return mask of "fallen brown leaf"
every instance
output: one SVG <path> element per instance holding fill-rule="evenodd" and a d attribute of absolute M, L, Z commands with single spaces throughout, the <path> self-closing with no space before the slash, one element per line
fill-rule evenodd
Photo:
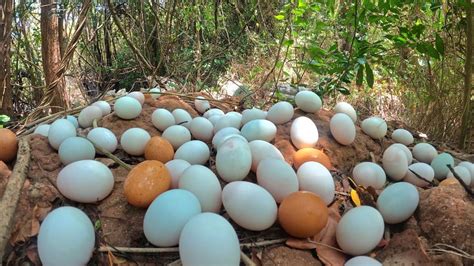
<path fill-rule="evenodd" d="M 287 242 L 286 240 L 286 245 L 290 247 L 303 250 L 307 250 L 314 249 L 316 248 L 316 244 L 312 243 L 305 239 L 288 238 Z"/>
<path fill-rule="evenodd" d="M 11 174 L 12 173 L 6 164 L 2 161 L 0 161 L 0 178 L 5 178 L 5 179 L 9 177 Z"/>
<path fill-rule="evenodd" d="M 40 258 L 39 260 L 38 250 L 36 245 L 32 245 L 28 247 L 26 251 L 26 255 L 31 262 L 36 266 L 37 266 L 41 265 Z"/>

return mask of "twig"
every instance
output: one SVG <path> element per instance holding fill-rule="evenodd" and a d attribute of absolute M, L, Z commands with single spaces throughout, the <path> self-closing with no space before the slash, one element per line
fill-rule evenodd
<path fill-rule="evenodd" d="M 425 178 L 421 176 L 411 169 L 408 170 L 413 173 L 416 177 L 428 183 L 433 186 L 437 186 L 436 185 L 433 181 L 430 181 Z"/>
<path fill-rule="evenodd" d="M 83 137 L 80 137 L 89 141 L 93 145 L 96 150 L 102 153 L 106 156 L 111 159 L 125 169 L 129 171 L 133 168 L 132 167 L 126 163 L 124 162 L 119 158 L 108 151 L 104 149 L 87 138 Z"/>
<path fill-rule="evenodd" d="M 243 263 L 247 266 L 256 266 L 256 265 L 246 254 L 241 251 L 240 253 L 240 257 Z"/>
<path fill-rule="evenodd" d="M 328 248 L 331 249 L 338 251 L 345 254 L 345 252 L 341 249 L 328 245 L 315 241 L 311 240 L 312 239 L 307 239 L 307 241 L 313 244 L 320 245 Z"/>
<path fill-rule="evenodd" d="M 468 193 L 469 195 L 474 196 L 474 193 L 467 184 L 464 183 L 464 182 L 458 175 L 450 164 L 448 164 L 446 165 L 453 174 L 453 175 L 459 182 Z"/>

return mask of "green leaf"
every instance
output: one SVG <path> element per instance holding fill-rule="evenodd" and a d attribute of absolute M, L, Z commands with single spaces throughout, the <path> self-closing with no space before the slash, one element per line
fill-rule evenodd
<path fill-rule="evenodd" d="M 346 88 L 345 87 L 341 87 L 337 89 L 341 94 L 346 95 L 350 95 L 350 91 Z"/>
<path fill-rule="evenodd" d="M 444 55 L 445 49 L 444 42 L 443 40 L 437 32 L 436 34 L 436 38 L 435 43 L 436 49 L 442 57 Z"/>
<path fill-rule="evenodd" d="M 369 64 L 368 63 L 367 61 L 365 65 L 366 67 L 366 80 L 369 87 L 372 88 L 374 84 L 374 75 L 372 70 Z"/>
<path fill-rule="evenodd" d="M 294 44 L 294 40 L 290 39 L 285 40 L 283 42 L 283 46 L 289 47 L 290 46 Z"/>
<path fill-rule="evenodd" d="M 99 218 L 97 221 L 96 219 L 94 226 L 95 230 L 99 230 L 101 227 L 101 221 Z"/>
<path fill-rule="evenodd" d="M 433 58 L 439 59 L 440 57 L 440 55 L 438 51 L 430 43 L 426 42 L 422 42 L 417 44 L 416 45 L 416 50 L 421 53 L 424 54 L 425 54 Z"/>
<path fill-rule="evenodd" d="M 2 129 L 3 127 L 3 125 L 10 121 L 10 117 L 6 115 L 0 115 L 0 125 Z"/>
<path fill-rule="evenodd" d="M 285 19 L 285 16 L 282 14 L 277 15 L 273 16 L 276 18 L 274 19 L 280 20 L 280 21 Z"/>
<path fill-rule="evenodd" d="M 364 65 L 359 65 L 357 73 L 356 84 L 359 86 L 361 86 L 363 82 L 363 73 Z"/>

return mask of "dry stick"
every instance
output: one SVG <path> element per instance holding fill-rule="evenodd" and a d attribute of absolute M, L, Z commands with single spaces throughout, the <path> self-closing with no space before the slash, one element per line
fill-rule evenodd
<path fill-rule="evenodd" d="M 10 238 L 10 233 L 13 222 L 14 216 L 20 196 L 22 187 L 23 187 L 27 174 L 28 168 L 30 161 L 30 153 L 29 138 L 25 137 L 19 139 L 19 149 L 16 162 L 12 173 L 9 179 L 2 198 L 0 202 L 0 258 L 3 258 L 4 254 L 5 248 Z"/>
<path fill-rule="evenodd" d="M 106 156 L 111 159 L 125 169 L 129 171 L 133 168 L 132 167 L 126 163 L 124 162 L 119 158 L 108 151 L 104 149 L 90 140 L 84 137 L 80 137 L 87 140 L 93 145 L 96 150 L 102 153 Z"/>
<path fill-rule="evenodd" d="M 184 98 L 193 99 L 197 99 L 198 96 L 192 96 L 185 94 L 169 92 L 142 92 L 145 94 L 160 94 L 164 95 L 179 96 Z M 205 98 L 201 100 L 205 100 L 215 102 L 222 102 L 226 103 L 226 101 L 225 100 L 221 100 L 208 98 Z"/>
<path fill-rule="evenodd" d="M 418 178 L 428 183 L 433 186 L 437 186 L 436 185 L 433 181 L 428 180 L 420 175 L 416 173 L 416 172 L 411 169 L 408 170 L 410 171 Z"/>
<path fill-rule="evenodd" d="M 247 266 L 256 266 L 256 265 L 246 254 L 241 251 L 240 252 L 240 257 L 243 263 Z"/>
<path fill-rule="evenodd" d="M 464 183 L 464 182 L 458 175 L 450 164 L 447 164 L 447 166 L 451 172 L 452 172 L 454 176 L 459 182 L 468 193 L 469 195 L 474 196 L 474 193 L 467 184 Z"/>

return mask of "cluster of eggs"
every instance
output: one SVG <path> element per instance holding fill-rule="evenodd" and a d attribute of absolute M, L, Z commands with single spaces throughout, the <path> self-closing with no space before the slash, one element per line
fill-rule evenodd
<path fill-rule="evenodd" d="M 335 183 L 330 172 L 331 162 L 325 153 L 315 148 L 319 138 L 317 125 L 305 115 L 295 118 L 292 104 L 282 101 L 275 104 L 267 111 L 256 108 L 226 113 L 213 107 L 204 97 L 197 97 L 194 103 L 196 109 L 202 116 L 193 117 L 184 109 L 170 110 L 159 108 L 152 113 L 150 122 L 161 132 L 161 136 L 152 136 L 142 128 L 130 128 L 121 135 L 120 144 L 123 150 L 133 156 L 143 156 L 145 160 L 134 167 L 129 173 L 124 183 L 124 196 L 131 205 L 146 209 L 143 225 L 144 234 L 151 244 L 161 247 L 179 246 L 180 257 L 184 265 L 194 264 L 239 265 L 240 249 L 237 233 L 229 221 L 220 215 L 222 208 L 235 223 L 243 228 L 254 231 L 266 230 L 277 221 L 289 235 L 300 238 L 312 237 L 324 228 L 328 220 L 328 207 L 335 199 Z M 362 206 L 351 209 L 342 218 L 337 228 L 337 243 L 347 254 L 362 255 L 375 248 L 382 238 L 385 223 L 400 223 L 412 215 L 418 204 L 418 192 L 411 182 L 420 181 L 409 177 L 408 165 L 413 159 L 410 151 L 405 145 L 411 144 L 404 131 L 395 131 L 392 138 L 402 143 L 393 144 L 384 154 L 383 167 L 369 161 L 358 164 L 353 171 L 354 180 L 360 185 L 382 189 L 388 176 L 393 179 L 407 181 L 393 184 L 383 190 L 377 202 L 377 208 Z M 83 203 L 94 203 L 110 195 L 114 185 L 114 176 L 107 167 L 94 159 L 97 147 L 112 153 L 117 149 L 118 139 L 108 128 L 94 127 L 85 138 L 75 136 L 77 127 L 90 127 L 94 121 L 112 112 L 108 102 L 101 101 L 83 109 L 77 119 L 71 116 L 37 128 L 36 133 L 47 136 L 52 147 L 57 149 L 61 160 L 65 166 L 58 174 L 57 187 L 66 198 Z M 62 264 L 86 264 L 92 253 L 95 239 L 92 223 L 81 210 L 70 207 L 61 207 L 50 213 L 42 223 L 38 239 L 39 255 L 44 264 L 58 259 L 57 254 L 65 254 L 60 259 Z M 342 145 L 350 145 L 355 140 L 357 115 L 352 105 L 341 102 L 336 105 L 335 113 L 330 122 L 330 131 L 335 140 Z M 115 100 L 114 114 L 122 119 L 134 119 L 141 114 L 145 96 L 138 91 Z M 290 138 L 292 143 L 298 150 L 294 155 L 293 166 L 286 162 L 281 152 L 272 144 L 277 132 L 277 125 L 291 122 Z M 295 103 L 300 110 L 310 113 L 318 112 L 322 104 L 318 95 L 309 91 L 301 91 L 295 97 Z M 372 117 L 362 121 L 362 131 L 373 138 L 380 138 L 386 135 L 387 125 L 381 118 Z M 213 150 L 215 152 L 215 173 L 207 166 Z M 416 152 L 414 147 L 413 155 L 418 160 L 427 157 L 425 151 Z M 256 173 L 256 183 L 244 181 L 250 172 Z M 371 260 L 363 255 L 353 261 Z M 449 174 L 437 164 L 445 177 Z M 441 157 L 439 164 L 445 163 L 447 158 Z M 421 175 L 425 173 L 414 166 Z M 72 245 L 68 252 L 63 249 Z M 160 95 L 152 94 L 154 100 Z"/>

